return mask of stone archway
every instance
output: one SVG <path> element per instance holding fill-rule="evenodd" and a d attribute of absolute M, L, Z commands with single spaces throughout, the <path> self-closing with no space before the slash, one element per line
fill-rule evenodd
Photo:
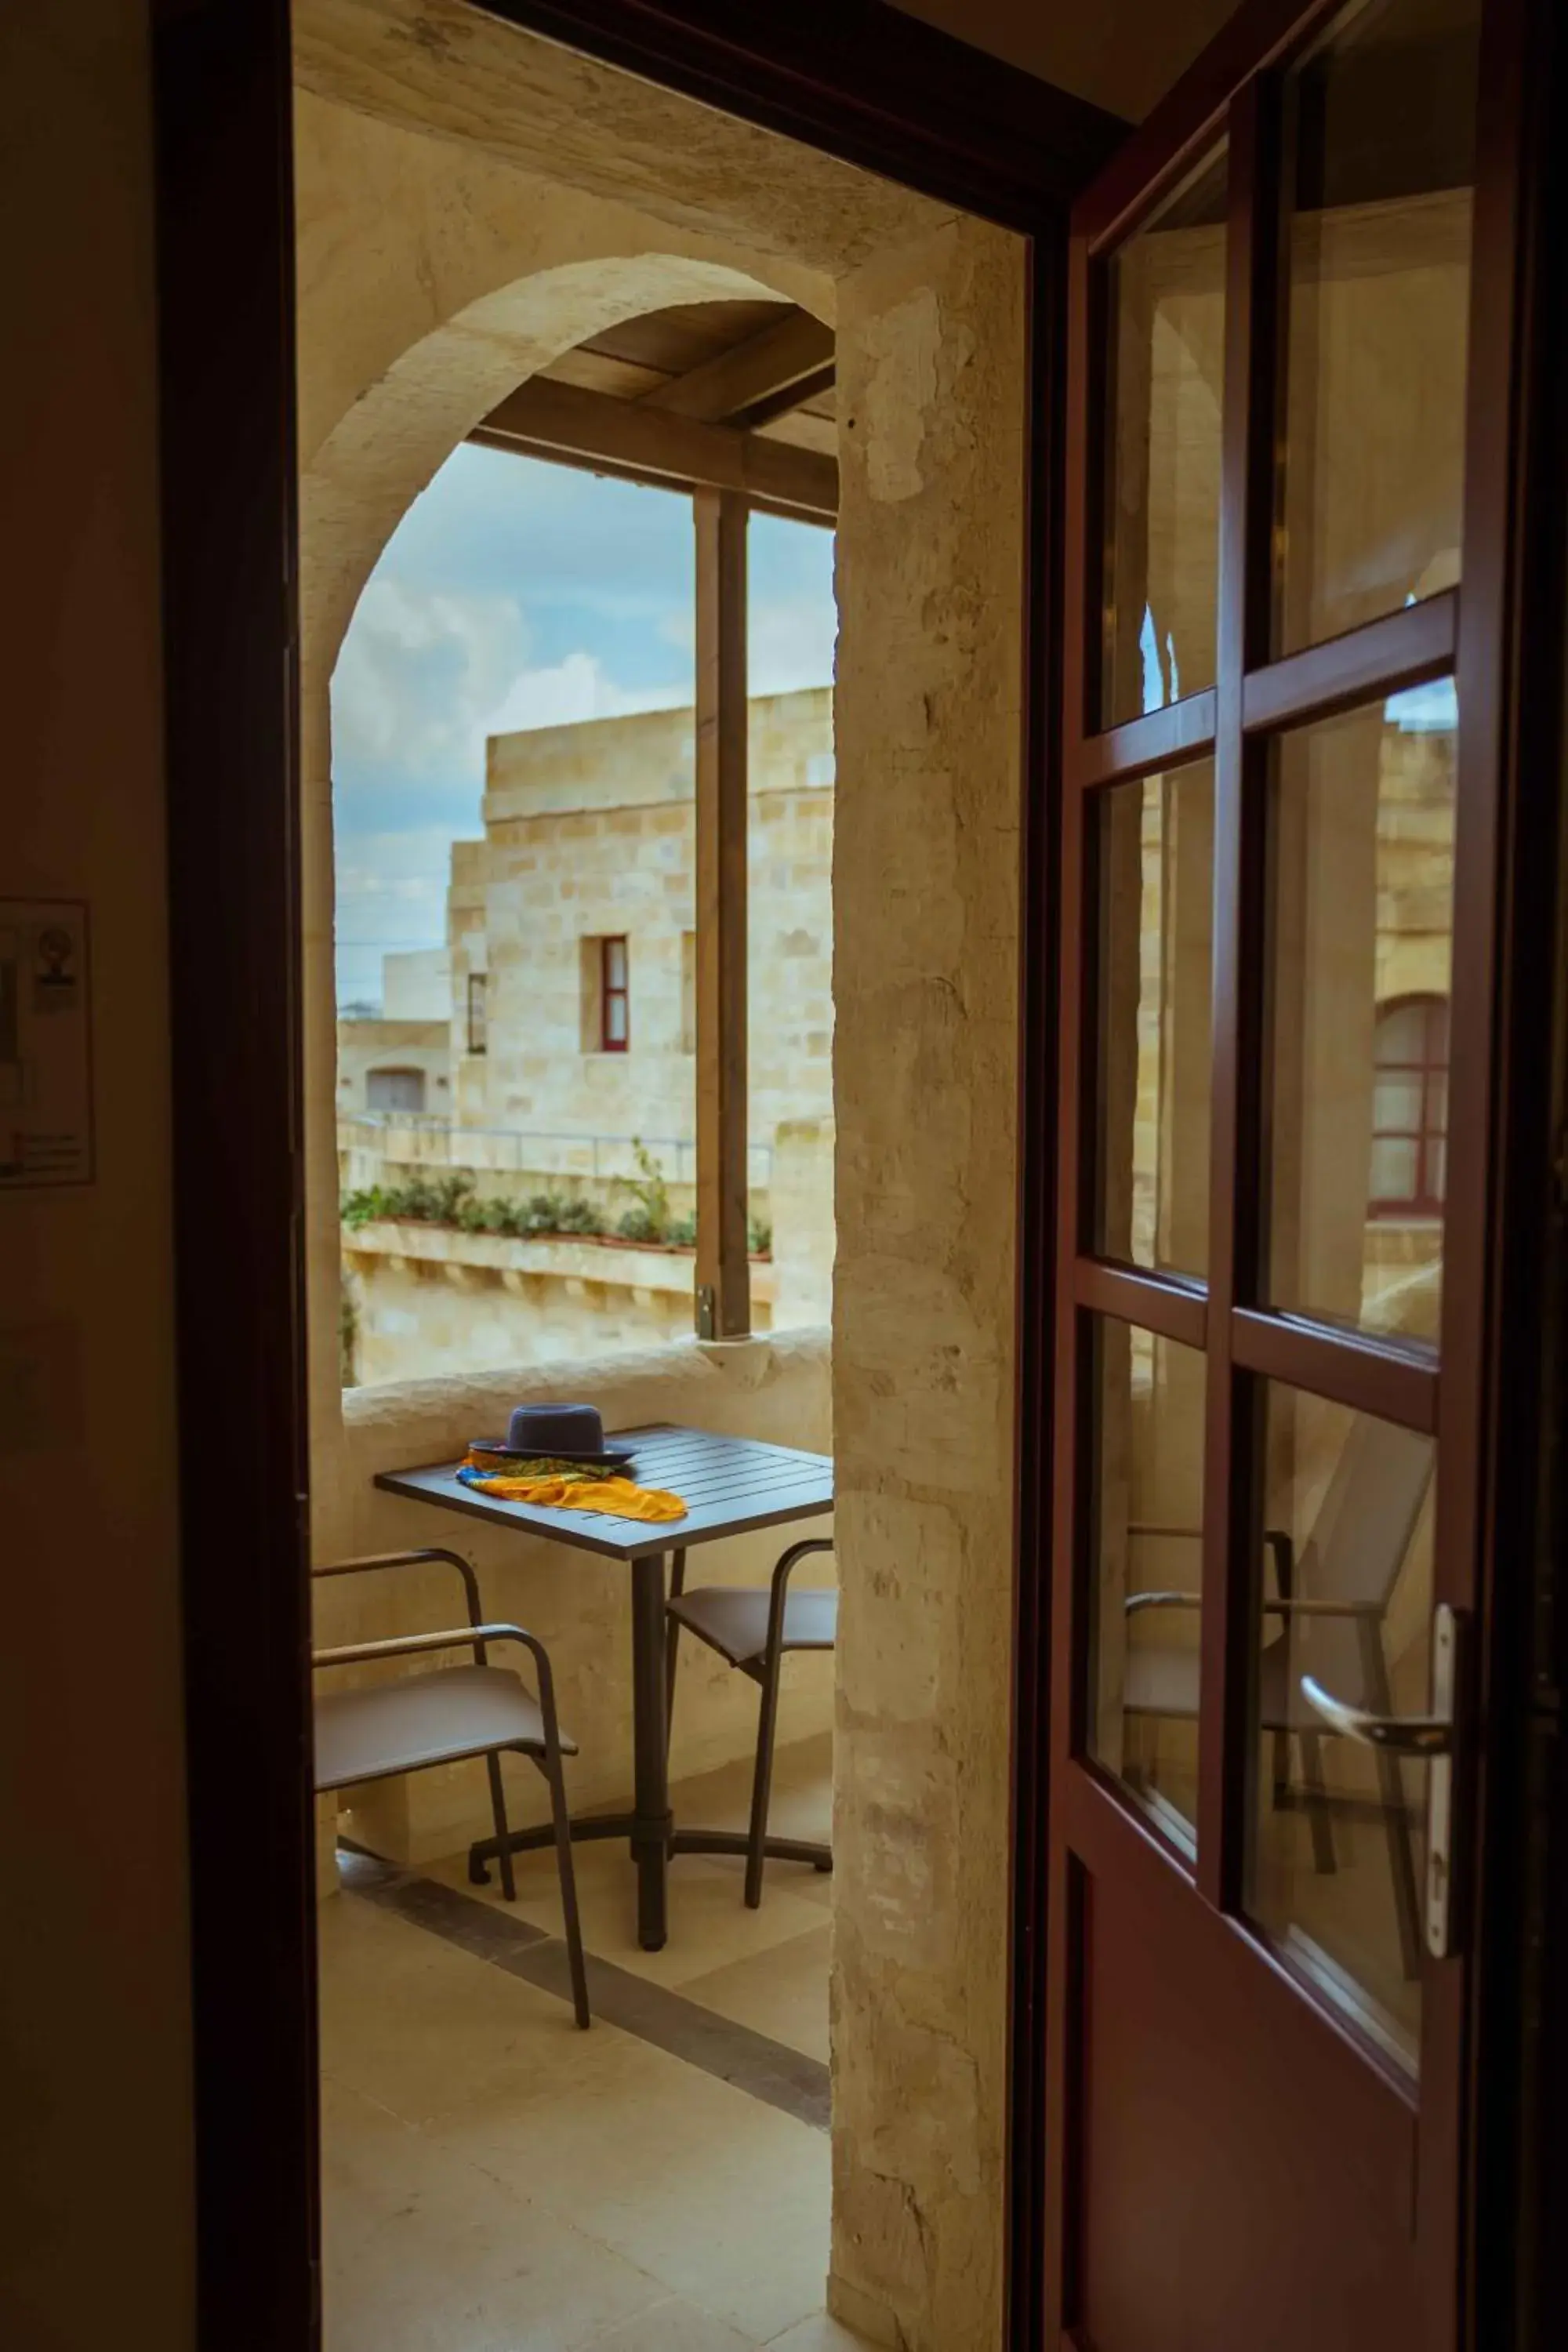
<path fill-rule="evenodd" d="M 752 269 L 710 256 L 643 247 L 586 255 L 543 265 L 479 295 L 408 343 L 347 407 L 318 445 L 300 478 L 301 657 L 300 661 L 305 957 L 308 1239 L 311 1288 L 310 1373 L 315 1539 L 320 1549 L 341 1549 L 347 1534 L 334 1524 L 339 1482 L 332 1471 L 342 1444 L 336 1302 L 342 1281 L 337 1210 L 335 1105 L 334 864 L 331 773 L 331 680 L 354 609 L 392 533 L 412 503 L 475 425 L 508 394 L 572 347 L 626 319 L 679 304 L 727 299 L 792 299 Z M 576 221 L 558 227 L 550 243 L 583 242 Z M 818 315 L 831 316 L 832 289 L 816 289 Z"/>

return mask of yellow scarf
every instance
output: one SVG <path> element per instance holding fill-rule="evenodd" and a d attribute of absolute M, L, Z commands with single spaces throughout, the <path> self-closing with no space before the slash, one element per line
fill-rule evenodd
<path fill-rule="evenodd" d="M 687 1516 L 685 1501 L 672 1492 L 641 1487 L 625 1476 L 580 1475 L 573 1476 L 555 1475 L 512 1475 L 491 1472 L 489 1465 L 469 1454 L 462 1467 L 474 1475 L 463 1481 L 476 1490 L 500 1498 L 542 1507 L 587 1510 L 645 1522 L 667 1522 Z"/>

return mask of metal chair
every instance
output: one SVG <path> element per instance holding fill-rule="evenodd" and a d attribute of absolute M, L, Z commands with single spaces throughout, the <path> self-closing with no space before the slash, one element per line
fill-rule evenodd
<path fill-rule="evenodd" d="M 762 1696 L 746 1854 L 744 1901 L 748 1907 L 760 1907 L 783 1656 L 791 1651 L 832 1651 L 836 1643 L 838 1594 L 833 1588 L 790 1591 L 789 1578 L 802 1558 L 836 1549 L 831 1538 L 811 1538 L 791 1545 L 773 1568 L 770 1589 L 718 1586 L 684 1592 L 685 1551 L 676 1551 L 667 1611 L 667 1724 L 672 1719 L 679 1634 L 685 1628 L 760 1685 Z M 817 1861 L 817 1868 L 830 1867 L 830 1858 Z"/>
<path fill-rule="evenodd" d="M 1387 1716 L 1393 1708 L 1383 1624 L 1431 1484 L 1435 1452 L 1428 1439 L 1393 1424 L 1361 1420 L 1351 1429 L 1299 1556 L 1285 1532 L 1267 1530 L 1263 1539 L 1274 1560 L 1276 1594 L 1261 1598 L 1262 1616 L 1283 1626 L 1280 1637 L 1263 1645 L 1258 1656 L 1256 1717 L 1259 1729 L 1273 1737 L 1274 1803 L 1287 1799 L 1286 1751 L 1292 1737 L 1300 1742 L 1315 1868 L 1321 1874 L 1336 1870 L 1331 1806 L 1321 1766 L 1321 1740 L 1336 1735 L 1300 1691 L 1303 1665 L 1352 1704 Z M 1196 1719 L 1199 1703 L 1199 1654 L 1194 1648 L 1149 1643 L 1128 1651 L 1121 1707 L 1129 1718 Z M 1407 1979 L 1418 1971 L 1422 1931 L 1409 1816 L 1400 1759 L 1378 1748 L 1376 1764 L 1403 1965 Z M 1145 1612 L 1201 1608 L 1201 1596 L 1193 1591 L 1149 1591 L 1131 1594 L 1123 1604 L 1128 1621 Z M 1194 1529 L 1132 1525 L 1128 1536 L 1202 1539 Z"/>
<path fill-rule="evenodd" d="M 456 1569 L 463 1580 L 469 1614 L 468 1625 L 316 1650 L 311 1662 L 315 1670 L 471 1646 L 473 1662 L 321 1696 L 314 1703 L 315 1788 L 321 1792 L 483 1755 L 487 1765 L 505 1900 L 516 1900 L 500 1757 L 506 1748 L 528 1756 L 549 1783 L 575 2017 L 580 2027 L 588 2028 L 590 2016 L 562 1759 L 577 1747 L 559 1730 L 550 1660 L 540 1640 L 516 1624 L 483 1622 L 477 1577 L 468 1560 L 449 1549 L 424 1549 L 352 1559 L 312 1568 L 318 1579 L 441 1561 Z M 513 1670 L 489 1664 L 488 1643 L 505 1640 L 520 1643 L 532 1654 L 538 1676 L 537 1700 Z"/>

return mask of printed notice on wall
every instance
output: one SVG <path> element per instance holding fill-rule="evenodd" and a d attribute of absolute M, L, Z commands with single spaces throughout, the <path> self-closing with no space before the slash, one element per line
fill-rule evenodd
<path fill-rule="evenodd" d="M 0 898 L 0 1190 L 83 1184 L 94 1177 L 87 909 L 83 902 Z"/>

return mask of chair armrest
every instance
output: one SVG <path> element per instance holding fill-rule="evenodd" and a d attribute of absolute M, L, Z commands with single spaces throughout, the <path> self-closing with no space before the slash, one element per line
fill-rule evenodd
<path fill-rule="evenodd" d="M 471 1647 L 475 1643 L 510 1638 L 527 1646 L 536 1657 L 543 1656 L 542 1646 L 535 1636 L 510 1623 L 472 1623 L 460 1627 L 400 1635 L 314 1651 L 311 1655 L 312 1668 L 337 1667 L 364 1662 L 436 1652 L 455 1647 Z"/>
<path fill-rule="evenodd" d="M 477 1627 L 482 1612 L 476 1574 L 470 1562 L 463 1555 L 444 1548 L 423 1548 L 363 1556 L 312 1566 L 311 1578 L 328 1578 L 414 1564 L 446 1563 L 456 1569 L 463 1580 L 468 1606 L 470 1624 Z"/>
<path fill-rule="evenodd" d="M 1172 1607 L 1196 1610 L 1202 1607 L 1202 1597 L 1199 1593 L 1171 1590 L 1141 1592 L 1129 1596 L 1124 1603 L 1124 1612 L 1128 1616 L 1148 1609 Z"/>

